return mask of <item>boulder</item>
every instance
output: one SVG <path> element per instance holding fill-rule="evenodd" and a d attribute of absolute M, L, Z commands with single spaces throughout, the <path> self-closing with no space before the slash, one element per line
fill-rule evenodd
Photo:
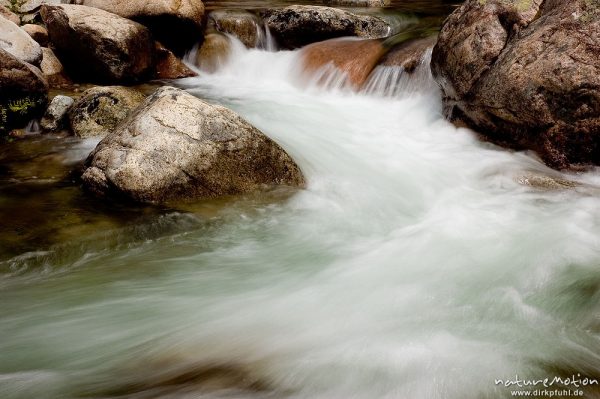
<path fill-rule="evenodd" d="M 163 87 L 150 96 L 138 109 L 111 134 L 102 140 L 87 160 L 82 178 L 85 186 L 94 193 L 102 195 L 112 194 L 137 201 L 151 203 L 163 203 L 172 200 L 190 200 L 251 192 L 266 187 L 275 185 L 304 186 L 304 179 L 300 170 L 288 154 L 277 144 L 229 109 L 203 101 L 182 90 L 170 87 Z"/>
<path fill-rule="evenodd" d="M 344 73 L 352 87 L 356 89 L 360 88 L 366 80 L 385 50 L 380 40 L 374 39 L 359 40 L 355 39 L 341 38 L 343 39 L 333 39 L 308 45 L 301 50 L 301 55 L 305 72 L 310 75 L 314 75 L 319 72 L 323 72 L 323 68 L 331 65 L 335 67 L 334 73 L 337 71 Z"/>
<path fill-rule="evenodd" d="M 69 121 L 71 129 L 75 135 L 83 138 L 92 137 L 103 137 L 113 132 L 118 125 L 137 107 L 142 103 L 145 97 L 142 93 L 130 88 L 119 86 L 107 86 L 103 87 L 94 87 L 83 92 L 81 97 L 77 100 L 69 112 Z"/>
<path fill-rule="evenodd" d="M 65 126 L 66 117 L 69 110 L 74 103 L 73 98 L 62 95 L 57 95 L 52 100 L 41 121 L 41 127 L 46 131 L 57 131 Z"/>
<path fill-rule="evenodd" d="M 158 41 L 179 55 L 188 50 L 201 40 L 204 12 L 204 6 L 201 0 L 126 0 L 80 0 L 79 2 L 84 5 L 98 8 L 141 23 L 148 27 Z"/>
<path fill-rule="evenodd" d="M 40 117 L 44 112 L 46 108 L 48 92 L 48 86 L 40 71 L 35 66 L 25 63 L 6 51 L 0 49 L 0 131 L 6 132 L 14 128 L 24 127 L 30 120 Z"/>
<path fill-rule="evenodd" d="M 224 35 L 217 33 L 212 33 L 207 35 L 206 36 L 204 41 L 196 55 L 195 64 L 202 70 L 206 72 L 213 73 L 221 67 L 226 64 L 231 54 L 232 49 L 230 39 Z"/>
<path fill-rule="evenodd" d="M 20 18 L 17 14 L 13 13 L 10 9 L 3 5 L 0 5 L 0 17 L 2 17 L 12 22 L 17 25 L 21 24 L 20 23 Z"/>
<path fill-rule="evenodd" d="M 54 53 L 50 48 L 42 47 L 43 57 L 40 67 L 41 71 L 46 79 L 51 88 L 57 88 L 72 84 L 71 80 L 67 76 L 64 70 L 63 66 Z"/>
<path fill-rule="evenodd" d="M 32 39 L 36 41 L 39 45 L 44 47 L 48 45 L 48 31 L 42 26 L 35 24 L 26 24 L 21 27 Z"/>
<path fill-rule="evenodd" d="M 0 16 L 0 48 L 6 51 L 23 61 L 38 66 L 42 58 L 42 53 L 40 45 L 33 40 L 28 34 L 17 25 L 4 17 Z"/>
<path fill-rule="evenodd" d="M 155 78 L 158 79 L 177 79 L 196 76 L 198 75 L 185 65 L 182 60 L 175 56 L 171 51 L 167 49 L 158 42 L 156 42 L 156 53 Z"/>
<path fill-rule="evenodd" d="M 493 141 L 513 148 L 536 150 L 549 166 L 560 169 L 585 164 L 600 164 L 600 6 L 597 1 L 587 0 L 534 0 L 527 2 L 515 0 L 468 0 L 449 17 L 442 28 L 432 59 L 432 70 L 443 91 L 445 110 L 452 120 L 467 124 Z"/>
<path fill-rule="evenodd" d="M 247 48 L 254 48 L 259 46 L 263 34 L 261 23 L 256 15 L 246 11 L 236 10 L 218 10 L 210 13 L 208 17 L 208 26 L 215 31 L 232 35 L 239 39 Z"/>
<path fill-rule="evenodd" d="M 264 14 L 264 22 L 281 45 L 288 48 L 297 48 L 311 43 L 344 36 L 356 36 L 366 38 L 382 38 L 390 35 L 391 29 L 387 22 L 378 17 L 369 15 L 358 15 L 347 11 L 329 7 L 317 6 L 307 6 L 295 5 L 280 9 L 269 9 Z"/>
<path fill-rule="evenodd" d="M 382 7 L 391 5 L 391 0 L 325 0 L 325 4 L 329 6 L 338 6 L 359 7 Z"/>
<path fill-rule="evenodd" d="M 154 42 L 148 29 L 142 25 L 111 13 L 95 8 L 77 5 L 62 5 L 60 6 L 43 6 L 41 11 L 42 17 L 48 29 L 50 40 L 55 48 L 58 56 L 71 76 L 78 79 L 99 82 L 129 82 L 141 80 L 151 75 L 154 61 Z"/>

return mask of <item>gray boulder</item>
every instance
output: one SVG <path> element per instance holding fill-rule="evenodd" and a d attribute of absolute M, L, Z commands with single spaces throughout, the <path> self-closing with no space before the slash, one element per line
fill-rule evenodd
<path fill-rule="evenodd" d="M 142 103 L 145 97 L 142 93 L 130 88 L 118 86 L 109 86 L 105 87 L 94 87 L 85 91 L 79 99 L 74 104 L 69 113 L 69 121 L 71 129 L 75 135 L 83 138 L 96 136 L 103 137 L 113 132 L 116 127 L 138 106 Z"/>
<path fill-rule="evenodd" d="M 296 48 L 311 43 L 344 36 L 356 36 L 366 38 L 381 38 L 386 37 L 392 32 L 389 24 L 379 17 L 368 15 L 360 15 L 335 8 L 319 6 L 304 6 L 296 5 L 280 9 L 269 9 L 264 14 L 264 22 L 281 45 L 288 48 Z"/>
<path fill-rule="evenodd" d="M 4 50 L 0 49 L 0 132 L 7 132 L 14 128 L 24 127 L 30 120 L 40 117 L 46 109 L 48 90 L 48 85 L 38 68 L 32 65 L 25 63 Z"/>
<path fill-rule="evenodd" d="M 83 80 L 103 82 L 129 82 L 142 80 L 152 73 L 155 49 L 154 42 L 148 29 L 142 25 L 111 13 L 95 8 L 77 5 L 63 5 L 59 6 L 43 6 L 41 12 L 42 17 L 47 27 L 51 41 L 59 58 L 71 76 Z"/>
<path fill-rule="evenodd" d="M 62 95 L 57 95 L 52 100 L 41 121 L 41 127 L 46 131 L 56 131 L 63 127 L 64 127 L 67 114 L 74 102 L 73 98 Z"/>
<path fill-rule="evenodd" d="M 40 45 L 31 38 L 26 32 L 13 22 L 1 16 L 0 17 L 0 48 L 6 51 L 23 61 L 35 65 L 39 65 L 42 59 L 42 51 Z"/>
<path fill-rule="evenodd" d="M 140 202 L 161 203 L 171 200 L 186 200 L 244 193 L 275 185 L 303 186 L 304 179 L 298 167 L 286 152 L 278 145 L 229 109 L 207 103 L 182 90 L 170 87 L 162 87 L 146 100 L 137 110 L 112 133 L 99 143 L 86 162 L 86 168 L 82 177 L 85 186 L 93 192 L 102 195 L 114 194 Z"/>

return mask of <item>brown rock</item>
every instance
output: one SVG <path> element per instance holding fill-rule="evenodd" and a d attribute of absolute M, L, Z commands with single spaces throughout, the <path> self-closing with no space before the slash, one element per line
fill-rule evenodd
<path fill-rule="evenodd" d="M 415 39 L 407 41 L 395 46 L 387 52 L 385 56 L 381 58 L 378 65 L 387 66 L 395 66 L 402 67 L 405 71 L 410 73 L 415 70 L 418 65 L 420 65 L 426 53 L 433 48 L 437 40 L 437 36 L 430 36 L 430 37 Z"/>
<path fill-rule="evenodd" d="M 173 200 L 189 200 L 252 192 L 272 185 L 304 186 L 304 179 L 300 170 L 288 154 L 278 145 L 229 109 L 203 101 L 182 90 L 170 87 L 163 87 L 153 94 L 125 121 L 112 133 L 99 143 L 86 162 L 86 168 L 82 177 L 85 186 L 94 193 L 101 195 L 115 195 L 141 202 L 161 203 Z"/>
<path fill-rule="evenodd" d="M 51 49 L 44 47 L 42 49 L 43 54 L 43 58 L 41 63 L 40 68 L 47 81 L 49 85 L 53 88 L 61 87 L 72 84 L 71 80 L 68 78 L 60 61 Z"/>
<path fill-rule="evenodd" d="M 326 0 L 325 4 L 329 6 L 338 6 L 359 7 L 382 7 L 387 6 L 391 4 L 391 0 Z"/>
<path fill-rule="evenodd" d="M 195 44 L 199 42 L 202 36 L 202 23 L 204 15 L 204 6 L 201 0 L 126 0 L 81 0 L 81 4 L 98 8 L 141 23 L 148 27 L 156 39 L 179 55 L 189 49 Z"/>
<path fill-rule="evenodd" d="M 348 80 L 356 90 L 361 87 L 385 51 L 380 40 L 374 39 L 367 40 L 345 39 L 333 39 L 313 44 L 307 46 L 301 50 L 302 57 L 305 71 L 309 74 L 313 74 L 325 66 L 331 64 L 341 71 L 347 74 Z"/>
<path fill-rule="evenodd" d="M 27 24 L 20 27 L 27 33 L 32 37 L 32 39 L 36 41 L 40 46 L 45 47 L 48 45 L 48 31 L 42 26 L 35 24 Z"/>
<path fill-rule="evenodd" d="M 210 27 L 219 32 L 230 34 L 236 37 L 248 48 L 256 48 L 260 43 L 262 31 L 259 20 L 257 16 L 246 11 L 232 10 L 218 10 L 210 13 L 208 19 Z"/>
<path fill-rule="evenodd" d="M 196 76 L 198 75 L 185 65 L 182 60 L 175 56 L 171 51 L 167 49 L 158 42 L 156 42 L 156 55 L 155 78 L 158 79 L 177 79 Z"/>
<path fill-rule="evenodd" d="M 140 24 L 96 8 L 77 5 L 64 5 L 60 6 L 43 6 L 41 11 L 42 17 L 48 29 L 51 41 L 70 76 L 83 80 L 103 82 L 129 82 L 142 80 L 151 74 L 154 63 L 154 42 L 148 29 Z"/>
<path fill-rule="evenodd" d="M 224 65 L 229 59 L 231 51 L 231 45 L 230 41 L 226 36 L 216 33 L 206 35 L 205 39 L 201 47 L 197 53 L 196 60 L 196 65 L 202 70 L 210 73 L 214 72 Z"/>
<path fill-rule="evenodd" d="M 444 93 L 444 104 L 451 119 L 464 122 L 495 142 L 517 148 L 535 149 L 549 165 L 559 169 L 581 164 L 600 164 L 600 6 L 597 1 L 587 0 L 560 1 L 556 0 L 535 0 L 528 2 L 513 0 L 469 0 L 449 17 L 442 30 L 433 54 L 432 69 Z"/>

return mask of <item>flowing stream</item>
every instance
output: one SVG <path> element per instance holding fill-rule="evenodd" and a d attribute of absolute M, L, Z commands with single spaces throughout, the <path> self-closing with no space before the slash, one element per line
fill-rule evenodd
<path fill-rule="evenodd" d="M 283 146 L 299 164 L 309 181 L 306 190 L 286 190 L 157 209 L 110 205 L 81 193 L 69 176 L 32 182 L 12 171 L 10 183 L 4 178 L 0 197 L 3 239 L 12 220 L 24 220 L 22 213 L 37 215 L 38 224 L 59 223 L 62 229 L 46 231 L 23 248 L 4 240 L 0 261 L 0 398 L 266 398 L 355 399 L 394 398 L 458 399 L 510 397 L 510 389 L 495 384 L 495 379 L 551 377 L 577 375 L 600 378 L 600 189 L 600 172 L 564 175 L 549 170 L 530 154 L 512 153 L 479 141 L 471 131 L 455 127 L 442 118 L 440 96 L 427 71 L 427 60 L 413 78 L 396 72 L 400 89 L 390 90 L 388 73 L 365 92 L 353 93 L 340 85 L 323 88 L 299 73 L 298 52 L 250 50 L 237 46 L 230 63 L 217 72 L 178 82 L 196 96 L 230 107 Z M 69 171 L 97 142 L 65 143 L 59 160 Z M 538 174 L 576 181 L 574 188 L 549 190 L 521 183 Z M 14 193 L 46 203 L 16 212 Z M 70 196 L 48 196 L 44 184 Z M 599 397 L 598 386 L 585 389 L 587 397 Z"/>

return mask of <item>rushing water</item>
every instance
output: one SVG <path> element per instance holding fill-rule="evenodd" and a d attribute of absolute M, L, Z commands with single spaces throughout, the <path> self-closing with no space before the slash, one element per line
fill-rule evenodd
<path fill-rule="evenodd" d="M 46 227 L 34 235 L 17 235 L 0 252 L 0 398 L 306 398 L 317 399 L 432 398 L 509 398 L 510 389 L 494 385 L 494 379 L 529 378 L 575 375 L 600 378 L 600 197 L 598 172 L 564 176 L 551 171 L 530 155 L 505 151 L 478 141 L 469 130 L 456 128 L 442 119 L 440 97 L 424 64 L 414 77 L 388 70 L 373 78 L 366 91 L 354 94 L 338 84 L 324 88 L 302 76 L 297 52 L 269 52 L 238 47 L 230 63 L 218 72 L 179 83 L 195 95 L 232 108 L 283 146 L 294 157 L 308 178 L 307 190 L 278 190 L 263 194 L 163 208 L 141 208 L 98 201 L 79 191 L 70 173 L 96 142 L 51 137 L 28 142 L 34 152 L 55 159 L 55 169 L 19 169 L 19 155 L 6 168 L 0 197 L 3 239 L 12 229 L 11 221 L 33 220 Z M 573 189 L 545 190 L 521 184 L 525 175 L 546 174 L 578 181 Z M 585 389 L 587 397 L 598 397 L 598 387 Z"/>

